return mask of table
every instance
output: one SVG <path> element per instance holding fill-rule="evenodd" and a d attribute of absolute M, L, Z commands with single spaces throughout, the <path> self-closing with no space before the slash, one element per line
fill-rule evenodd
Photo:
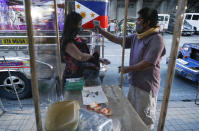
<path fill-rule="evenodd" d="M 148 130 L 145 124 L 141 119 L 126 97 L 124 95 L 121 89 L 117 86 L 102 86 L 102 88 L 107 97 L 108 101 L 108 106 L 111 110 L 112 112 L 112 116 L 109 117 L 113 120 L 113 128 L 116 126 L 118 126 L 118 121 L 120 122 L 121 126 L 121 131 L 144 131 Z M 64 95 L 65 96 L 64 99 L 67 100 L 77 100 L 79 103 L 81 108 L 85 108 L 87 107 L 83 105 L 81 91 L 72 91 L 70 92 L 66 91 Z"/>

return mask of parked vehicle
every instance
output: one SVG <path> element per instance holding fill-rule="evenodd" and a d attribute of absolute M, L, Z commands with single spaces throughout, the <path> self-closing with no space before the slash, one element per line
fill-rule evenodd
<path fill-rule="evenodd" d="M 160 27 L 161 30 L 159 31 L 164 32 L 168 29 L 168 27 L 170 15 L 168 14 L 158 14 L 158 23 Z"/>
<path fill-rule="evenodd" d="M 176 63 L 176 69 L 175 67 L 176 73 L 177 73 L 183 77 L 184 77 L 191 80 L 196 82 L 199 81 L 199 43 L 186 43 L 179 49 L 177 58 Z M 167 59 L 167 64 L 169 60 L 170 59 Z"/>
<path fill-rule="evenodd" d="M 183 23 L 181 30 L 181 35 L 190 35 L 190 36 L 194 34 L 194 28 L 193 30 L 194 27 L 186 20 L 184 20 Z M 170 16 L 168 28 L 167 32 L 169 33 L 173 33 L 174 29 L 175 19 L 176 21 L 175 14 L 170 14 Z"/>
<path fill-rule="evenodd" d="M 136 26 L 135 22 L 136 24 L 136 18 L 128 18 L 127 21 L 127 35 L 129 35 L 136 32 L 135 29 L 135 24 Z M 121 36 L 123 35 L 124 23 L 124 19 L 123 19 L 118 23 L 119 29 L 119 31 L 118 35 Z"/>
<path fill-rule="evenodd" d="M 195 33 L 199 33 L 199 13 L 185 13 L 184 18 L 184 19 L 192 25 L 195 32 Z"/>

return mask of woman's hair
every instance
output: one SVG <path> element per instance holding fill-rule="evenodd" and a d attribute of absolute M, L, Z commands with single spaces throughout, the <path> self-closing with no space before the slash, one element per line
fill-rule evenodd
<path fill-rule="evenodd" d="M 74 12 L 72 12 L 68 14 L 65 19 L 63 32 L 62 37 L 65 37 L 63 38 L 70 41 L 74 39 L 78 32 L 78 23 L 82 20 L 82 16 L 78 13 Z"/>
<path fill-rule="evenodd" d="M 61 40 L 61 51 L 65 52 L 65 48 L 67 43 L 73 41 L 74 41 L 75 38 L 78 33 L 79 30 L 78 27 L 79 22 L 82 20 L 82 16 L 78 13 L 74 12 L 70 12 L 66 17 L 64 23 L 64 27 Z"/>
<path fill-rule="evenodd" d="M 146 7 L 144 8 L 143 8 L 137 13 L 144 19 L 144 23 L 148 21 L 150 21 L 150 22 L 149 26 L 152 27 L 156 27 L 158 22 L 158 14 L 157 10 Z"/>

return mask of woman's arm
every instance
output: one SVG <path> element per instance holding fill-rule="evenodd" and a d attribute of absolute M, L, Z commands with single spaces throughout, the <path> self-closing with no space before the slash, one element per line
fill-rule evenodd
<path fill-rule="evenodd" d="M 93 57 L 92 55 L 85 53 L 81 52 L 75 45 L 75 44 L 71 42 L 67 44 L 65 50 L 66 53 L 70 54 L 70 56 L 79 61 L 86 61 Z"/>

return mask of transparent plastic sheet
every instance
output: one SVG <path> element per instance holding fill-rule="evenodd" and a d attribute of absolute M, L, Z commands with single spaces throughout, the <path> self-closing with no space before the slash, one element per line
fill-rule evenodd
<path fill-rule="evenodd" d="M 32 17 L 34 33 L 35 51 L 36 60 L 38 60 L 39 61 L 37 65 L 37 73 L 39 82 L 39 86 L 40 100 L 41 106 L 45 106 L 47 107 L 49 103 L 50 104 L 55 102 L 61 100 L 60 96 L 58 96 L 58 92 L 60 94 L 59 76 L 58 71 L 58 58 L 57 47 L 56 26 L 56 22 L 54 8 L 54 2 L 53 0 L 49 0 L 47 1 L 43 1 L 32 3 Z M 59 26 L 60 32 L 63 28 L 63 20 L 64 16 L 63 9 L 58 7 L 58 12 Z M 58 6 L 61 0 L 57 0 Z"/>
<path fill-rule="evenodd" d="M 89 110 L 83 109 L 81 108 L 79 111 L 79 121 L 77 131 L 112 131 L 113 127 L 112 119 L 106 117 L 100 114 L 94 113 L 96 112 L 87 111 Z"/>

